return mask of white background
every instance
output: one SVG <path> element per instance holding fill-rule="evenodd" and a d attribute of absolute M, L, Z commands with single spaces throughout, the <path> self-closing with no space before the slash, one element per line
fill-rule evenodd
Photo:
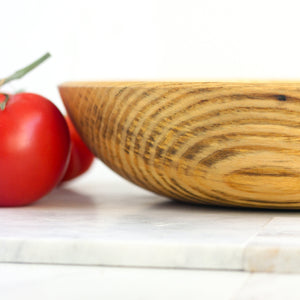
<path fill-rule="evenodd" d="M 48 51 L 52 53 L 52 58 L 24 79 L 8 85 L 5 90 L 17 90 L 24 87 L 27 91 L 39 93 L 49 98 L 64 112 L 64 109 L 57 90 L 57 85 L 62 82 L 73 80 L 191 80 L 242 79 L 300 79 L 300 5 L 298 0 L 277 1 L 273 0 L 151 0 L 58 0 L 2 0 L 0 8 L 1 12 L 0 25 L 1 30 L 0 77 L 4 77 L 19 68 L 24 66 Z"/>

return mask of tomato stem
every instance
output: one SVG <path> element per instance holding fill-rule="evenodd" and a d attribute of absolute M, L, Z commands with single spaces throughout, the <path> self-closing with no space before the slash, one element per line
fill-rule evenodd
<path fill-rule="evenodd" d="M 45 54 L 37 60 L 32 63 L 24 68 L 17 71 L 8 77 L 1 79 L 0 80 L 0 86 L 1 86 L 13 80 L 19 79 L 26 75 L 29 72 L 35 68 L 43 62 L 50 57 L 50 53 L 47 53 Z"/>
<path fill-rule="evenodd" d="M 7 94 L 3 94 L 3 93 L 1 94 L 5 96 L 5 97 L 4 101 L 0 102 L 0 109 L 2 112 L 5 108 L 9 99 L 9 95 Z"/>

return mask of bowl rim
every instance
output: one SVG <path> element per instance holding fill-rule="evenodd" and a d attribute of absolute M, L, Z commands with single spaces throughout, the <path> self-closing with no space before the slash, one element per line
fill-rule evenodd
<path fill-rule="evenodd" d="M 114 87 L 119 88 L 123 87 L 142 88 L 176 88 L 211 87 L 221 87 L 219 86 L 229 87 L 278 87 L 282 88 L 287 87 L 300 87 L 300 78 L 297 82 L 297 80 L 219 80 L 213 81 L 209 80 L 195 81 L 162 81 L 158 80 L 156 81 L 136 80 L 122 81 L 118 80 L 104 81 L 69 81 L 63 82 L 58 85 L 58 88 L 78 88 L 93 87 L 110 88 Z"/>

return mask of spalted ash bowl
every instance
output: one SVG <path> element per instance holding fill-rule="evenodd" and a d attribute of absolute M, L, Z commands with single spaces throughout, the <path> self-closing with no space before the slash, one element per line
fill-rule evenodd
<path fill-rule="evenodd" d="M 215 205 L 272 208 L 300 208 L 300 82 L 70 82 L 58 86 L 67 111 L 83 139 L 95 155 L 114 171 L 128 180 L 150 191 L 182 201 Z"/>

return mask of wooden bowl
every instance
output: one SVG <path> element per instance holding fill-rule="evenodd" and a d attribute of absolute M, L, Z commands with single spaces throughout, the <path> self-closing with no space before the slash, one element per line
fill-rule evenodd
<path fill-rule="evenodd" d="M 269 208 L 300 208 L 300 82 L 72 82 L 60 85 L 59 89 L 67 111 L 83 139 L 95 155 L 114 171 L 130 181 L 150 191 L 182 201 L 215 205 Z"/>

